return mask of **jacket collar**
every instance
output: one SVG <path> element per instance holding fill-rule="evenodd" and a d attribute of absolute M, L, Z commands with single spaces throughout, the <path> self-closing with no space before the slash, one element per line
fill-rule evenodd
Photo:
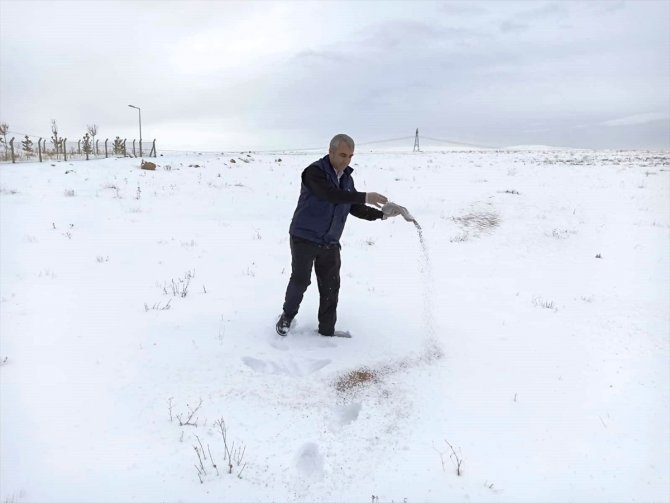
<path fill-rule="evenodd" d="M 329 170 L 331 172 L 337 177 L 336 172 L 331 163 L 329 159 L 329 155 L 327 155 L 322 158 L 322 161 L 324 164 Z M 350 167 L 352 166 L 347 166 L 343 172 L 343 174 L 351 175 L 351 174 L 354 170 Z"/>

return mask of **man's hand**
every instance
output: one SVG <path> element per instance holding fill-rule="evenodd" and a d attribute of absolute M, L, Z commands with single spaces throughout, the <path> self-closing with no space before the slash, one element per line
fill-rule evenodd
<path fill-rule="evenodd" d="M 385 215 L 381 218 L 385 220 L 390 217 L 394 217 L 400 215 L 402 215 L 404 219 L 411 222 L 415 222 L 414 218 L 405 207 L 396 204 L 391 202 L 387 202 L 381 209 L 384 214 Z"/>
<path fill-rule="evenodd" d="M 388 202 L 388 198 L 381 194 L 374 192 L 367 192 L 365 201 L 367 205 L 368 204 L 378 207 L 376 208 L 381 208 L 384 204 Z"/>

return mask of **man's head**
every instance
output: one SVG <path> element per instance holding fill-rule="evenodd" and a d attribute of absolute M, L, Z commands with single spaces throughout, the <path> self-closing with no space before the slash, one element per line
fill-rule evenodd
<path fill-rule="evenodd" d="M 331 139 L 329 150 L 329 159 L 334 169 L 339 173 L 343 171 L 350 163 L 354 153 L 355 145 L 352 138 L 345 134 L 337 134 Z"/>

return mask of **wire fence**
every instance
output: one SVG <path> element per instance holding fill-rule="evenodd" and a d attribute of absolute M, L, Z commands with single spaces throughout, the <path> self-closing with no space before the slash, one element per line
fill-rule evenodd
<path fill-rule="evenodd" d="M 12 131 L 8 131 L 0 137 L 0 162 L 42 162 L 56 160 L 85 160 L 112 157 L 157 157 L 156 140 L 149 142 L 133 139 L 123 139 L 119 137 L 99 139 L 88 134 L 73 140 L 55 135 L 48 138 Z M 407 142 L 408 151 L 414 141 L 415 149 L 419 151 L 418 140 L 430 142 L 430 146 L 483 149 L 496 149 L 497 147 L 418 135 L 418 129 L 415 135 L 359 142 L 355 143 L 357 147 L 372 147 L 376 145 L 383 146 L 392 143 Z M 252 149 L 257 153 L 304 152 L 319 150 L 323 147 L 302 147 L 298 148 L 280 148 L 268 150 Z M 202 149 L 177 149 L 163 148 L 162 152 L 206 152 Z M 211 150 L 211 152 L 220 152 L 220 150 Z"/>
<path fill-rule="evenodd" d="M 55 135 L 48 138 L 10 131 L 6 131 L 0 138 L 0 162 L 14 163 L 21 162 L 43 162 L 57 160 L 86 160 L 113 157 L 156 157 L 156 139 L 149 142 L 132 139 L 123 139 L 118 136 L 110 141 L 110 138 L 97 139 L 87 133 L 82 138 L 70 139 Z"/>

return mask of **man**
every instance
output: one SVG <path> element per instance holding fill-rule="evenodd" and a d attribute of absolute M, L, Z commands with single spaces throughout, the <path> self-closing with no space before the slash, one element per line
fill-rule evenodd
<path fill-rule="evenodd" d="M 276 325 L 276 332 L 283 337 L 288 333 L 293 319 L 297 313 L 304 294 L 311 281 L 312 266 L 315 270 L 320 297 L 318 316 L 318 333 L 323 336 L 346 335 L 335 331 L 336 313 L 340 284 L 340 239 L 349 213 L 359 218 L 371 221 L 398 215 L 398 211 L 393 208 L 385 212 L 365 204 L 381 207 L 389 200 L 384 195 L 374 192 L 357 192 L 351 175 L 353 170 L 349 165 L 354 153 L 355 144 L 352 138 L 344 134 L 338 134 L 331 139 L 328 155 L 310 165 L 303 171 L 300 195 L 289 230 L 292 261 L 292 271 L 286 292 L 282 313 Z"/>

